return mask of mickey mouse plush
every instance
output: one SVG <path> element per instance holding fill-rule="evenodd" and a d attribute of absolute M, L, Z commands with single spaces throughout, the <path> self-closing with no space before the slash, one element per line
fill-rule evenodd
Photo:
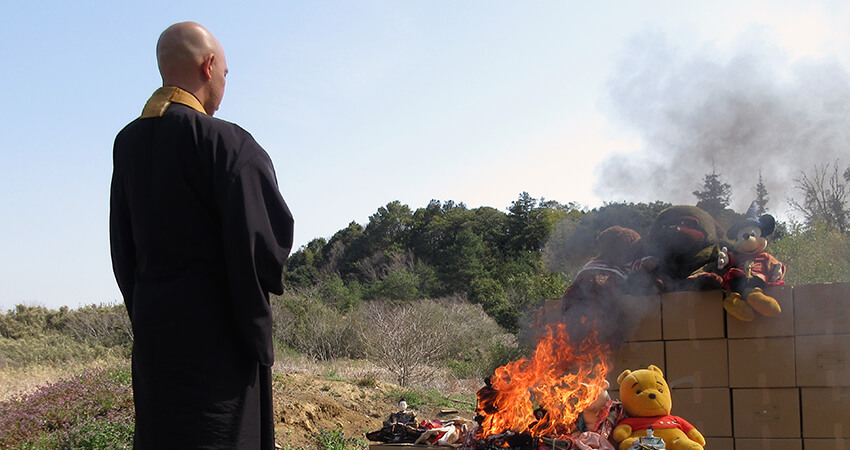
<path fill-rule="evenodd" d="M 754 202 L 742 220 L 734 224 L 727 232 L 727 237 L 735 242 L 731 251 L 724 247 L 718 255 L 718 268 L 728 268 L 723 275 L 723 287 L 728 291 L 724 301 L 724 308 L 731 315 L 743 321 L 753 321 L 755 311 L 765 316 L 772 317 L 781 313 L 781 308 L 774 298 L 765 294 L 762 288 L 772 285 L 784 285 L 785 265 L 764 251 L 768 243 L 766 237 L 775 230 L 775 218 L 767 213 L 757 218 Z"/>

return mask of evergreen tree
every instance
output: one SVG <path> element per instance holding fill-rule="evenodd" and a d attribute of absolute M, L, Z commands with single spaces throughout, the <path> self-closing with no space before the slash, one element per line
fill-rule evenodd
<path fill-rule="evenodd" d="M 703 183 L 701 189 L 693 192 L 698 200 L 696 206 L 702 209 L 714 217 L 727 208 L 730 203 L 731 191 L 731 187 L 728 183 L 722 182 L 720 175 L 713 169 L 711 173 L 704 176 Z"/>
<path fill-rule="evenodd" d="M 762 177 L 761 171 L 759 171 L 759 176 L 758 183 L 756 186 L 756 197 L 755 202 L 757 210 L 756 212 L 760 216 L 768 212 L 766 207 L 769 200 L 768 193 Z"/>

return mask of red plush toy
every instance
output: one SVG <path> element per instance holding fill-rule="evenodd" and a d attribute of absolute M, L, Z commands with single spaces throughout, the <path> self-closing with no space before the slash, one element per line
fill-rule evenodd
<path fill-rule="evenodd" d="M 730 315 L 744 321 L 753 321 L 755 311 L 765 316 L 773 317 L 781 313 L 781 308 L 776 300 L 763 292 L 764 287 L 774 285 L 784 285 L 785 265 L 769 254 L 765 252 L 768 242 L 766 237 L 775 230 L 775 219 L 768 214 L 757 217 L 754 202 L 750 207 L 744 219 L 734 224 L 727 232 L 728 238 L 734 241 L 732 251 L 724 247 L 718 256 L 718 268 L 725 269 L 723 287 L 728 291 L 724 300 L 724 307 Z"/>

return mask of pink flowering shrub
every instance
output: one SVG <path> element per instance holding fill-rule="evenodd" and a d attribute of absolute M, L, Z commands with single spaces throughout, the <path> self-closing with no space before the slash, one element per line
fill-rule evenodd
<path fill-rule="evenodd" d="M 124 369 L 92 369 L 68 379 L 40 387 L 36 391 L 0 403 L 0 449 L 40 449 L 69 448 L 106 449 L 130 448 L 132 445 L 134 414 L 129 370 Z"/>

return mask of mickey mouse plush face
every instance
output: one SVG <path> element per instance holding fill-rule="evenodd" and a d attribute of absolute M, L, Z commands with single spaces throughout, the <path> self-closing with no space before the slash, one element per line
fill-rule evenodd
<path fill-rule="evenodd" d="M 734 249 L 738 252 L 751 254 L 752 253 L 758 253 L 762 252 L 766 249 L 768 242 L 766 238 L 762 236 L 762 232 L 761 228 L 755 225 L 747 225 L 737 230 L 737 234 L 733 237 L 735 238 Z"/>

